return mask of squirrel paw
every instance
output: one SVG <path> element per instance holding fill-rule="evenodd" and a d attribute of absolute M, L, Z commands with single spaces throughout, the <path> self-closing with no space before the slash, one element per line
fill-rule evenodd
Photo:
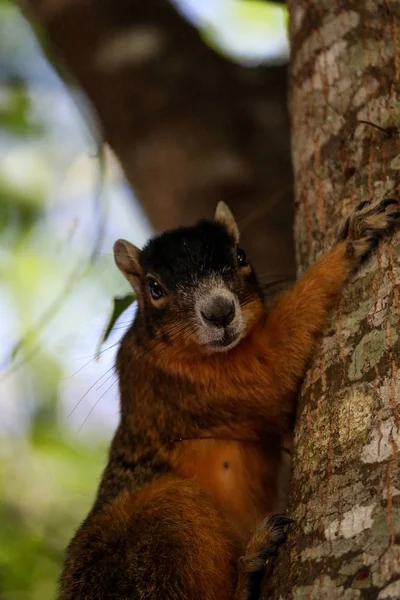
<path fill-rule="evenodd" d="M 277 551 L 280 545 L 285 541 L 287 534 L 287 526 L 295 522 L 284 515 L 277 514 L 265 519 L 259 523 L 253 533 L 246 550 L 245 555 L 239 559 L 239 569 L 245 573 L 256 573 L 264 569 L 266 565 L 270 562 L 271 558 L 277 555 Z"/>
<path fill-rule="evenodd" d="M 400 218 L 400 204 L 398 200 L 390 198 L 377 203 L 372 203 L 368 201 L 361 202 L 347 219 L 344 225 L 341 236 L 341 240 L 348 242 L 346 253 L 349 258 L 353 258 L 358 261 L 362 261 L 366 259 L 381 237 L 394 226 L 394 225 Z"/>

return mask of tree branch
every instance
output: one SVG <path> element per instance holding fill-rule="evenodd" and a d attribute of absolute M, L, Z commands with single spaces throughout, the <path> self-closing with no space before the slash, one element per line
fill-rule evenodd
<path fill-rule="evenodd" d="M 274 274 L 292 275 L 291 209 L 292 187 L 288 121 L 286 109 L 286 68 L 246 68 L 221 57 L 203 43 L 197 31 L 165 0 L 148 0 L 141 2 L 120 0 L 26 0 L 28 10 L 44 29 L 55 48 L 86 93 L 96 111 L 104 136 L 119 158 L 127 177 L 155 228 L 162 229 L 190 222 L 201 216 L 211 216 L 218 200 L 227 201 L 240 221 L 245 220 L 244 241 L 257 267 L 265 271 L 267 265 L 273 265 Z"/>

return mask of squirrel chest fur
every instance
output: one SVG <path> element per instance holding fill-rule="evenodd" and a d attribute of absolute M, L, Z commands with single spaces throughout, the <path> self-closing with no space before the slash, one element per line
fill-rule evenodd
<path fill-rule="evenodd" d="M 285 538 L 285 528 L 291 520 L 282 515 L 269 515 L 276 508 L 281 440 L 293 416 L 295 395 L 313 349 L 316 335 L 321 332 L 328 313 L 348 278 L 373 247 L 376 240 L 400 217 L 399 204 L 391 199 L 377 204 L 361 203 L 349 217 L 336 246 L 317 261 L 291 289 L 281 294 L 267 312 L 262 292 L 244 252 L 238 245 L 239 231 L 233 217 L 225 204 L 219 203 L 214 220 L 164 233 L 150 241 L 142 251 L 123 239 L 114 244 L 115 262 L 136 291 L 138 307 L 134 322 L 122 341 L 116 360 L 121 400 L 121 416 L 94 506 L 70 543 L 61 580 L 60 600 L 253 600 L 259 597 L 260 581 L 266 564 Z"/>

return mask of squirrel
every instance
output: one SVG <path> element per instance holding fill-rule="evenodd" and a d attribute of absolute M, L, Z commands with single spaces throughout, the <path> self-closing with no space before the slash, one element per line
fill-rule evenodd
<path fill-rule="evenodd" d="M 213 220 L 203 220 L 193 226 L 167 231 L 149 241 L 142 251 L 126 240 L 118 240 L 114 245 L 115 262 L 134 289 L 139 305 L 132 325 L 123 338 L 116 359 L 120 393 L 120 423 L 115 434 L 94 505 L 69 545 L 60 584 L 60 600 L 247 600 L 258 597 L 261 579 L 266 565 L 285 537 L 290 518 L 275 513 L 281 441 L 294 415 L 296 395 L 317 337 L 321 333 L 328 315 L 348 278 L 369 255 L 377 240 L 400 218 L 400 204 L 391 198 L 378 203 L 364 202 L 358 205 L 346 221 L 336 246 L 315 262 L 291 288 L 281 293 L 268 311 L 256 275 L 239 244 L 239 228 L 225 203 L 219 203 Z"/>

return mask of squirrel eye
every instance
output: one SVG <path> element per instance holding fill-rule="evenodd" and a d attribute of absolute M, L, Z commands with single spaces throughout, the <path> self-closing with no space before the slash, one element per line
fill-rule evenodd
<path fill-rule="evenodd" d="M 156 300 L 159 299 L 165 295 L 165 292 L 161 285 L 155 280 L 153 279 L 149 279 L 148 286 L 151 297 Z"/>
<path fill-rule="evenodd" d="M 237 248 L 237 258 L 239 266 L 245 266 L 248 264 L 246 255 L 243 249 L 239 248 Z"/>

